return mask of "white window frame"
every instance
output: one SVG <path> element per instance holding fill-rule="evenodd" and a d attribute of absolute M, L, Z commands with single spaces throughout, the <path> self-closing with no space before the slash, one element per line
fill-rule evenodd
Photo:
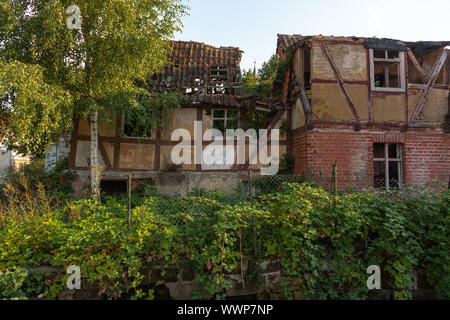
<path fill-rule="evenodd" d="M 390 176 L 389 173 L 389 163 L 392 162 L 397 162 L 398 167 L 399 179 L 399 185 L 403 184 L 403 159 L 402 150 L 403 152 L 402 144 L 396 143 L 384 143 L 384 146 L 385 158 L 375 158 L 373 159 L 374 163 L 377 162 L 384 162 L 385 164 L 385 187 L 388 192 L 390 190 L 389 181 Z M 398 158 L 389 158 L 389 145 L 392 144 L 396 144 Z"/>
<path fill-rule="evenodd" d="M 374 49 L 369 49 L 370 64 L 371 84 L 371 91 L 392 92 L 406 92 L 406 71 L 405 66 L 406 52 L 402 51 L 398 51 L 399 53 L 399 58 L 388 58 L 388 51 L 395 51 L 391 50 L 378 49 L 385 51 L 385 58 L 374 58 Z M 388 62 L 399 63 L 399 76 L 400 86 L 399 88 L 391 87 L 375 87 L 375 61 L 384 62 Z"/>

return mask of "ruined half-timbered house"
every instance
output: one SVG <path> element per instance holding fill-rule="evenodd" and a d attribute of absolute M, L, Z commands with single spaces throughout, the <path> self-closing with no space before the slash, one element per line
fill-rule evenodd
<path fill-rule="evenodd" d="M 118 192 L 126 190 L 127 177 L 131 172 L 134 182 L 153 180 L 163 192 L 184 194 L 197 188 L 216 189 L 231 191 L 248 175 L 249 170 L 257 170 L 263 166 L 259 163 L 251 164 L 248 160 L 251 154 L 246 151 L 246 165 L 212 165 L 194 163 L 196 129 L 194 124 L 197 121 L 202 123 L 201 148 L 205 148 L 212 140 L 203 140 L 205 131 L 211 128 L 222 130 L 240 128 L 245 120 L 243 116 L 245 100 L 250 98 L 239 93 L 242 88 L 240 65 L 242 51 L 234 47 L 215 47 L 197 42 L 171 41 L 172 48 L 169 58 L 169 62 L 158 75 L 154 75 L 150 90 L 156 92 L 178 91 L 184 95 L 181 99 L 182 108 L 171 110 L 168 126 L 163 130 L 158 127 L 141 135 L 125 126 L 124 116 L 117 115 L 112 124 L 99 124 L 99 162 L 103 168 L 101 188 L 105 191 Z M 78 192 L 89 181 L 90 169 L 90 121 L 76 119 L 70 143 L 69 167 L 77 172 L 78 180 L 73 184 Z M 176 129 L 185 129 L 189 131 L 192 140 L 188 143 L 192 148 L 192 164 L 183 164 L 178 167 L 173 166 L 171 159 L 172 150 L 180 142 L 172 140 L 171 135 Z M 287 111 L 278 103 L 268 103 L 261 106 L 272 118 L 265 128 L 270 129 L 279 128 L 283 118 L 287 118 Z M 280 135 L 279 142 L 280 158 L 286 150 L 286 136 Z"/>
<path fill-rule="evenodd" d="M 277 52 L 288 66 L 284 86 L 283 99 L 289 106 L 296 173 L 318 175 L 322 171 L 324 184 L 329 185 L 333 164 L 337 163 L 339 188 L 393 188 L 400 184 L 413 185 L 423 184 L 435 180 L 448 184 L 450 175 L 449 92 L 450 64 L 448 42 L 405 42 L 387 39 L 322 36 L 278 35 Z"/>

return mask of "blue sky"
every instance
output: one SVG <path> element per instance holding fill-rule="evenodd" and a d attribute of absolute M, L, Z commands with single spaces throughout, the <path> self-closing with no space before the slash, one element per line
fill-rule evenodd
<path fill-rule="evenodd" d="M 276 33 L 314 35 L 322 34 L 327 35 L 378 37 L 386 37 L 408 41 L 431 40 L 450 40 L 450 0 L 308 0 L 191 0 L 187 2 L 191 9 L 189 15 L 183 19 L 183 32 L 176 34 L 175 40 L 193 40 L 216 46 L 235 46 L 244 51 L 241 68 L 252 68 L 255 59 L 258 67 L 276 51 Z"/>

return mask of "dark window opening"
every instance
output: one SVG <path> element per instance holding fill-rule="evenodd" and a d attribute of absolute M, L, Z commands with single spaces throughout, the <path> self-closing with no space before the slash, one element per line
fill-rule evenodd
<path fill-rule="evenodd" d="M 401 88 L 400 77 L 400 72 L 399 63 L 383 62 L 375 62 L 374 64 L 375 68 L 374 73 L 375 83 L 375 87 L 394 88 Z"/>
<path fill-rule="evenodd" d="M 387 190 L 394 189 L 398 189 L 403 180 L 402 177 L 402 147 L 400 144 L 384 143 L 375 143 L 373 147 L 374 157 L 374 187 Z"/>
<path fill-rule="evenodd" d="M 210 115 L 212 120 L 211 127 L 220 131 L 221 131 L 222 135 L 226 135 L 226 130 L 231 129 L 235 130 L 238 129 L 239 123 L 239 119 L 240 115 L 238 110 L 214 109 L 207 110 L 207 115 Z"/>
<path fill-rule="evenodd" d="M 102 180 L 100 184 L 100 188 L 102 193 L 106 194 L 108 196 L 115 196 L 127 193 L 127 181 Z"/>
<path fill-rule="evenodd" d="M 374 58 L 379 58 L 384 59 L 385 57 L 385 50 L 374 50 Z"/>
<path fill-rule="evenodd" d="M 304 86 L 305 88 L 306 94 L 311 105 L 311 73 L 310 48 L 305 48 L 303 49 L 304 59 Z"/>
<path fill-rule="evenodd" d="M 126 113 L 123 118 L 123 133 L 126 137 L 141 138 L 152 138 L 152 130 L 150 120 L 143 117 L 136 113 Z"/>

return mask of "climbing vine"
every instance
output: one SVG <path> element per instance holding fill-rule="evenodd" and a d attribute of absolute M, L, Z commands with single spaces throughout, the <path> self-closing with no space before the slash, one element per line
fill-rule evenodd
<path fill-rule="evenodd" d="M 60 207 L 31 206 L 2 207 L 0 218 L 0 296 L 7 298 L 35 297 L 42 294 L 48 298 L 56 298 L 64 289 L 68 275 L 64 271 L 69 265 L 79 265 L 83 274 L 83 288 L 96 290 L 99 295 L 112 298 L 154 299 L 156 287 L 163 285 L 174 269 L 192 266 L 196 287 L 192 297 L 198 299 L 224 299 L 236 280 L 229 275 L 238 275 L 241 285 L 264 284 L 261 274 L 269 261 L 280 264 L 281 279 L 280 284 L 284 299 L 364 299 L 370 297 L 366 285 L 368 265 L 379 265 L 382 270 L 383 288 L 392 288 L 395 299 L 412 299 L 415 286 L 413 272 L 419 272 L 440 298 L 449 298 L 450 278 L 447 271 L 449 267 L 450 194 L 448 190 L 433 192 L 416 187 L 389 193 L 344 193 L 336 196 L 306 183 L 280 183 L 278 191 L 262 193 L 251 201 L 236 195 L 198 190 L 181 199 L 159 195 L 154 188 L 145 189 L 132 199 L 131 230 L 127 230 L 127 198 L 106 197 L 104 204 L 88 199 L 77 200 Z M 30 270 L 41 266 L 49 266 L 63 271 L 58 273 L 36 275 Z"/>

